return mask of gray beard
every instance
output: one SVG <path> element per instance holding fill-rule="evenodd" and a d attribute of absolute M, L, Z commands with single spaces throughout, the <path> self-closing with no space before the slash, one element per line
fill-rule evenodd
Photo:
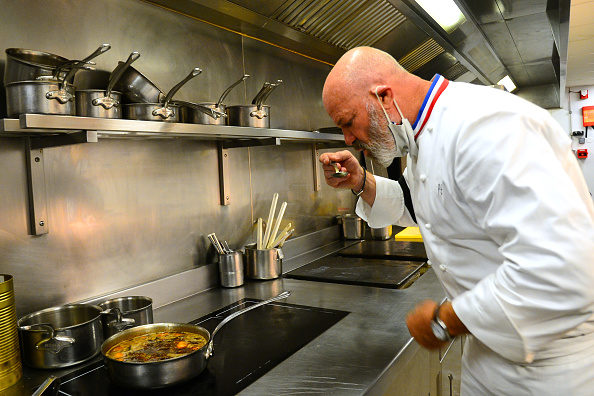
<path fill-rule="evenodd" d="M 368 112 L 369 122 L 369 126 L 367 130 L 367 134 L 369 138 L 369 143 L 365 144 L 359 141 L 355 142 L 361 147 L 369 151 L 371 159 L 378 163 L 381 166 L 387 168 L 393 161 L 396 156 L 396 149 L 393 136 L 383 119 L 381 124 L 377 111 L 371 103 L 367 103 L 366 106 Z"/>

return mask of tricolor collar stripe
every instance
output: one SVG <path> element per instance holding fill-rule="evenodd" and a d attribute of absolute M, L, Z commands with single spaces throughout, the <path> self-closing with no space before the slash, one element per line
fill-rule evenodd
<path fill-rule="evenodd" d="M 441 94 L 445 89 L 450 82 L 441 75 L 436 75 L 430 88 L 429 92 L 428 92 L 421 108 L 417 119 L 413 128 L 415 133 L 415 140 L 420 135 L 425 125 L 429 118 L 433 108 L 438 99 Z"/>
<path fill-rule="evenodd" d="M 419 112 L 417 118 L 412 126 L 415 130 L 420 121 L 422 117 L 427 104 L 435 86 L 441 76 L 437 74 L 438 75 L 434 76 L 439 78 L 434 78 L 432 79 L 432 83 L 430 87 L 428 92 L 425 97 Z"/>

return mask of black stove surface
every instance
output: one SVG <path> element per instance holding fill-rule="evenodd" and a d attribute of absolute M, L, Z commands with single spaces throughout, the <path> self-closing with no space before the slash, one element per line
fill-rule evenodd
<path fill-rule="evenodd" d="M 366 286 L 390 288 L 403 288 L 412 280 L 419 276 L 422 268 L 426 266 L 426 262 L 414 261 L 404 261 L 335 256 L 328 256 L 298 268 L 284 275 L 286 277 L 295 279 Z"/>
<path fill-rule="evenodd" d="M 61 378 L 60 395 L 75 396 L 93 396 L 97 395 L 120 396 L 161 395 L 176 396 L 199 395 L 235 395 L 346 316 L 349 312 L 275 302 L 253 310 L 230 321 L 218 332 L 214 340 L 214 351 L 205 370 L 197 377 L 182 384 L 158 390 L 135 390 L 119 387 L 109 381 L 102 360 Z M 230 314 L 260 301 L 255 299 L 243 299 L 226 307 L 191 322 L 205 328 L 211 333 L 221 320 Z"/>
<path fill-rule="evenodd" d="M 392 239 L 383 241 L 377 240 L 366 240 L 341 250 L 338 255 L 343 256 L 367 258 L 390 259 L 400 260 L 423 261 L 427 261 L 427 254 L 423 242 L 397 241 Z"/>

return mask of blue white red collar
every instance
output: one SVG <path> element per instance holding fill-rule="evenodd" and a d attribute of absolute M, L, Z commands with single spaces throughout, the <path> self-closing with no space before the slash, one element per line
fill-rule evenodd
<path fill-rule="evenodd" d="M 429 118 L 434 106 L 442 92 L 443 92 L 449 83 L 449 81 L 437 73 L 432 80 L 431 86 L 424 100 L 414 124 L 412 125 L 416 140 L 421 133 L 425 125 Z"/>

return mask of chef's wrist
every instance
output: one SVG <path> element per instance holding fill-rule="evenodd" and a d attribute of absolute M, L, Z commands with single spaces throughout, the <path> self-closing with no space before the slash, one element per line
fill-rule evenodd
<path fill-rule="evenodd" d="M 366 172 L 365 168 L 361 167 L 363 171 L 363 179 L 362 184 L 360 189 L 351 189 L 352 193 L 358 197 L 364 192 L 366 183 L 367 175 L 367 170 Z"/>
<path fill-rule="evenodd" d="M 458 317 L 454 310 L 451 302 L 448 301 L 442 304 L 438 314 L 440 319 L 444 322 L 447 328 L 450 335 L 454 336 L 462 334 L 468 334 L 469 332 L 466 327 Z"/>

